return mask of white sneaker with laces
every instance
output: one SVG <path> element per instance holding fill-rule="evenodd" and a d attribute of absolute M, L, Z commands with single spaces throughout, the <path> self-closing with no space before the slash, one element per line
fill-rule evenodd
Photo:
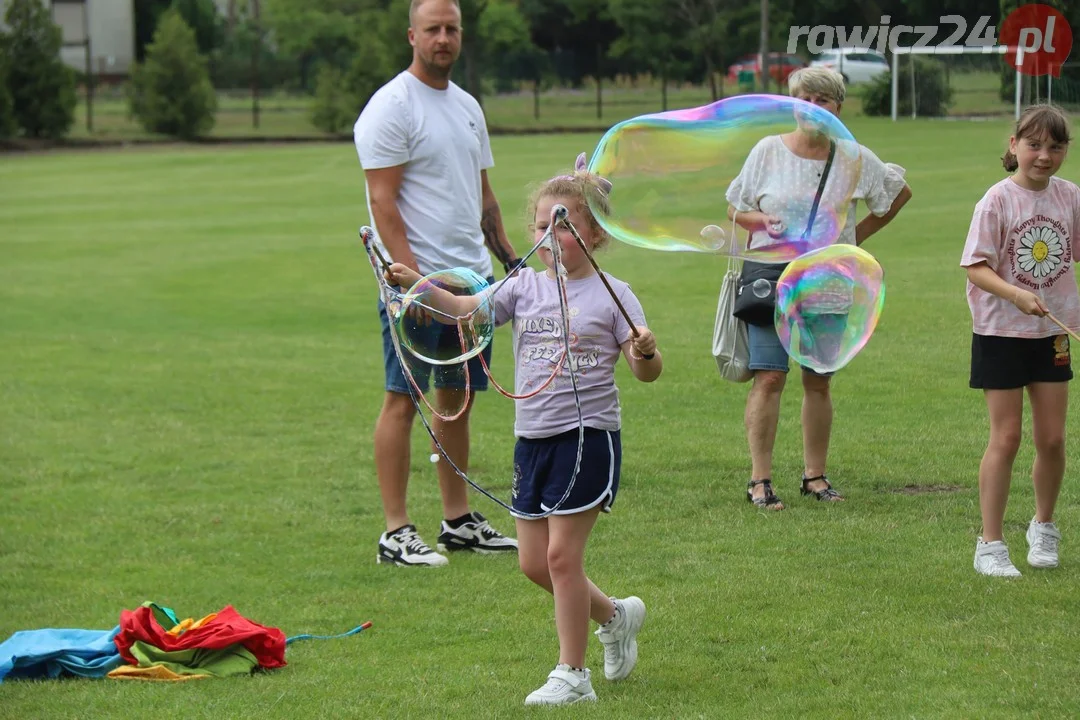
<path fill-rule="evenodd" d="M 625 679 L 635 667 L 638 653 L 636 637 L 642 626 L 646 615 L 646 607 L 642 600 L 635 595 L 621 600 L 612 598 L 617 610 L 615 616 L 608 624 L 599 627 L 595 633 L 604 647 L 604 669 L 606 679 L 614 681 Z"/>
<path fill-rule="evenodd" d="M 566 664 L 560 664 L 549 674 L 547 682 L 543 686 L 529 694 L 525 700 L 525 705 L 561 705 L 570 704 L 582 701 L 596 701 L 597 697 L 591 685 L 591 674 L 588 668 L 581 671 L 576 671 Z"/>
<path fill-rule="evenodd" d="M 517 540 L 505 536 L 493 528 L 480 512 L 471 512 L 470 519 L 457 528 L 451 528 L 444 519 L 441 523 L 437 546 L 440 551 L 468 550 L 482 554 L 489 554 L 505 552 L 516 552 L 518 548 Z"/>
<path fill-rule="evenodd" d="M 989 576 L 1006 577 L 1020 577 L 1021 573 L 1011 562 L 1006 544 L 1002 541 L 984 542 L 980 536 L 977 542 L 974 560 L 974 568 L 978 573 Z"/>
<path fill-rule="evenodd" d="M 1060 532 L 1053 522 L 1040 523 L 1033 519 L 1029 525 L 1026 533 L 1026 537 L 1029 547 L 1029 552 L 1027 557 L 1029 565 L 1035 568 L 1056 568 L 1058 564 L 1058 548 L 1061 537 Z"/>
<path fill-rule="evenodd" d="M 433 551 L 422 539 L 417 532 L 415 526 L 410 524 L 402 527 L 392 533 L 384 533 L 380 536 L 378 547 L 377 562 L 381 564 L 392 564 L 402 566 L 434 567 L 448 565 L 448 558 Z"/>

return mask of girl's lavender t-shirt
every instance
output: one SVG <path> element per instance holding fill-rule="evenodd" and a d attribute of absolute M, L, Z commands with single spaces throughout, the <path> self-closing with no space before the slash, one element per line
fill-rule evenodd
<path fill-rule="evenodd" d="M 1053 176 L 1046 190 L 1036 191 L 1024 189 L 1008 178 L 993 185 L 975 207 L 960 265 L 966 267 L 984 262 L 1000 277 L 1013 286 L 1028 290 L 1040 297 L 1057 319 L 1075 331 L 1080 331 L 1080 305 L 1073 262 L 1074 252 L 1073 242 L 1080 234 L 1080 187 Z M 973 320 L 973 332 L 978 335 L 1023 338 L 1043 338 L 1062 334 L 1062 330 L 1052 320 L 1024 314 L 1009 300 L 1000 298 L 967 282 L 967 297 Z"/>
<path fill-rule="evenodd" d="M 533 397 L 516 401 L 515 436 L 526 438 L 544 438 L 578 428 L 579 422 L 568 367 L 575 368 L 583 421 L 587 427 L 613 431 L 621 428 L 619 397 L 614 375 L 622 343 L 631 338 L 631 329 L 597 274 L 567 282 L 571 356 L 548 386 Z M 512 321 L 515 362 L 515 394 L 531 393 L 551 376 L 563 353 L 564 345 L 558 282 L 546 274 L 525 268 L 492 288 L 496 324 L 501 325 Z M 628 284 L 606 275 L 620 302 L 638 327 L 645 327 L 644 311 Z"/>

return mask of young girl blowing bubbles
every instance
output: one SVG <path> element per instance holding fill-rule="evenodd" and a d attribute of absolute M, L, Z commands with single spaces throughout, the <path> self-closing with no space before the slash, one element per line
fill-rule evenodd
<path fill-rule="evenodd" d="M 641 305 L 627 284 L 607 275 L 616 296 L 635 323 L 631 328 L 570 231 L 561 222 L 554 232 L 565 270 L 571 332 L 571 357 L 561 361 L 563 344 L 559 286 L 552 251 L 543 247 L 537 252 L 548 269 L 540 274 L 525 266 L 490 290 L 497 325 L 513 321 L 517 392 L 540 386 L 562 361 L 563 365 L 555 379 L 542 393 L 516 401 L 514 469 L 512 503 L 517 519 L 520 568 L 530 580 L 554 595 L 556 628 L 560 647 L 559 661 L 544 685 L 527 696 L 525 704 L 555 705 L 597 700 L 585 660 L 590 618 L 600 624 L 596 633 L 604 647 L 605 678 L 618 681 L 628 676 L 637 662 L 637 636 L 647 612 L 641 599 L 632 596 L 621 600 L 609 597 L 587 578 L 584 568 L 585 546 L 600 512 L 609 512 L 618 490 L 621 460 L 619 395 L 613 377 L 620 354 L 638 380 L 651 383 L 661 374 L 663 362 L 653 334 L 647 329 Z M 605 180 L 586 172 L 580 157 L 575 174 L 555 177 L 543 184 L 530 202 L 536 242 L 549 230 L 553 208 L 561 204 L 591 254 L 609 240 L 590 211 L 589 200 L 606 205 Z M 445 294 L 437 298 L 437 310 L 462 317 L 478 306 L 479 298 Z M 574 480 L 579 435 L 579 416 L 567 365 L 574 366 L 585 432 L 579 472 Z M 388 273 L 389 282 L 410 288 L 421 276 L 403 265 L 393 264 Z M 542 520 L 527 517 L 552 510 L 573 481 L 572 491 L 559 508 Z"/>
<path fill-rule="evenodd" d="M 983 389 L 990 417 L 990 439 L 978 472 L 983 533 L 977 540 L 973 566 L 980 574 L 1015 578 L 1021 574 L 1011 561 L 1002 530 L 1013 465 L 1021 440 L 1024 388 L 1030 400 L 1036 454 L 1032 475 L 1035 493 L 1035 516 L 1027 528 L 1028 564 L 1036 569 L 1057 567 L 1060 534 L 1052 519 L 1065 469 L 1065 425 L 1069 382 L 1072 378 L 1069 336 L 1050 318 L 1051 314 L 1074 332 L 1080 329 L 1080 304 L 1073 264 L 1074 242 L 1080 235 L 1080 187 L 1054 176 L 1065 160 L 1070 140 L 1068 117 L 1051 105 L 1029 107 L 1019 119 L 1002 163 L 1014 174 L 991 187 L 975 208 L 961 262 L 968 275 L 967 296 L 973 319 L 970 387 Z"/>

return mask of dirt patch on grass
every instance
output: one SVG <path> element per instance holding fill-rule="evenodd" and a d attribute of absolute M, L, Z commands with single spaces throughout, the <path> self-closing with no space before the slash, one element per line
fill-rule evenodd
<path fill-rule="evenodd" d="M 961 492 L 967 489 L 963 486 L 938 484 L 924 485 L 909 484 L 899 488 L 890 489 L 889 492 L 894 494 L 911 495 L 938 494 L 954 493 Z"/>

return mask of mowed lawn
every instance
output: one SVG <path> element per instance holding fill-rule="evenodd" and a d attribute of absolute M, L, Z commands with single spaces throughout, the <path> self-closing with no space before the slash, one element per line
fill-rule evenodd
<path fill-rule="evenodd" d="M 111 629 L 122 611 L 150 599 L 197 618 L 231 604 L 248 617 L 292 634 L 336 634 L 370 619 L 374 627 L 356 637 L 291 645 L 286 669 L 253 677 L 169 685 L 91 679 L 0 684 L 0 718 L 514 717 L 558 659 L 550 598 L 526 581 L 510 557 L 455 556 L 442 571 L 406 570 L 375 565 L 376 537 L 384 528 L 373 470 L 371 432 L 383 392 L 373 276 L 356 238 L 365 216 L 362 177 L 350 144 L 316 146 L 171 148 L 0 157 L 0 641 L 18 630 L 57 627 Z M 850 501 L 829 507 L 798 496 L 801 452 L 798 375 L 785 393 L 773 479 L 789 510 L 763 515 L 744 500 L 749 467 L 742 422 L 746 390 L 720 380 L 708 348 L 724 258 L 648 251 L 616 244 L 598 260 L 640 296 L 665 358 L 665 374 L 648 386 L 619 371 L 625 425 L 622 488 L 613 514 L 600 519 L 586 559 L 590 575 L 607 593 L 642 596 L 649 608 L 635 674 L 617 686 L 603 680 L 601 647 L 594 640 L 588 654 L 600 703 L 570 711 L 583 717 L 1065 717 L 1080 713 L 1080 484 L 1080 411 L 1069 417 L 1070 463 L 1057 518 L 1064 535 L 1062 568 L 1038 573 L 1027 566 L 1023 531 L 1033 512 L 1030 441 L 1021 450 L 1005 529 L 1023 578 L 1012 582 L 976 576 L 971 559 L 978 526 L 977 468 L 988 434 L 983 398 L 967 387 L 970 324 L 959 257 L 974 203 L 998 179 L 1008 122 L 890 122 L 853 118 L 849 127 L 883 158 L 906 166 L 915 198 L 895 222 L 867 245 L 886 269 L 889 299 L 872 342 L 834 381 L 836 415 L 829 473 Z M 523 212 L 526 189 L 596 147 L 597 135 L 495 138 L 493 181 L 517 247 L 526 249 Z M 490 392 L 476 403 L 472 477 L 508 499 L 514 403 Z M 425 437 L 417 426 L 410 500 L 413 519 L 433 543 L 441 508 Z M 499 331 L 495 373 L 510 382 L 509 335 Z M 509 514 L 477 494 L 475 506 L 510 531 Z M 1080 157 L 1061 174 L 1080 180 Z"/>

